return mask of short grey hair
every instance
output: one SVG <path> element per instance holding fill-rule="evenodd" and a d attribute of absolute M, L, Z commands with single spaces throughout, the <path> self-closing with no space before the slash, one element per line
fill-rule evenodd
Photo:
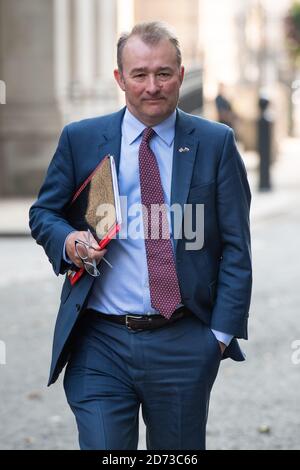
<path fill-rule="evenodd" d="M 134 26 L 130 33 L 122 33 L 117 43 L 117 63 L 119 71 L 122 72 L 123 68 L 122 59 L 123 50 L 126 44 L 131 37 L 136 36 L 140 37 L 142 41 L 146 44 L 151 45 L 155 45 L 163 39 L 168 39 L 174 46 L 176 51 L 176 55 L 178 67 L 181 67 L 182 58 L 179 41 L 175 34 L 169 26 L 165 23 L 157 21 L 152 22 L 148 22 L 140 23 Z"/>

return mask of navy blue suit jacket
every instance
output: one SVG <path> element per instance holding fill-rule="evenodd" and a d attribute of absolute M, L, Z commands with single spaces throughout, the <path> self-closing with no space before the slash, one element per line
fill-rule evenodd
<path fill-rule="evenodd" d="M 187 250 L 185 238 L 175 240 L 176 263 L 183 303 L 196 315 L 212 328 L 235 336 L 223 355 L 238 360 L 245 359 L 235 338 L 247 338 L 247 323 L 252 283 L 249 220 L 250 192 L 243 162 L 237 150 L 232 130 L 227 126 L 190 115 L 178 110 L 177 114 L 174 147 L 171 203 L 178 203 L 183 207 L 185 203 L 204 204 L 204 244 L 202 249 Z M 121 126 L 124 109 L 116 113 L 69 124 L 64 128 L 37 200 L 30 209 L 30 224 L 32 235 L 44 249 L 56 274 L 65 274 L 67 267 L 62 257 L 65 238 L 73 229 L 66 219 L 65 211 L 75 191 L 107 153 L 114 155 L 118 170 L 121 141 Z M 72 288 L 67 278 L 64 283 L 61 295 L 61 302 L 55 328 L 49 384 L 53 383 L 68 360 L 71 340 L 80 316 L 85 306 L 94 281 L 93 277 L 85 275 Z M 190 151 L 178 151 L 186 146 Z"/>

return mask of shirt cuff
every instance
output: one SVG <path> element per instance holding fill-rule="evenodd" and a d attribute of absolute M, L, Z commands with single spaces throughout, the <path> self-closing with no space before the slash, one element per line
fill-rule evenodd
<path fill-rule="evenodd" d="M 68 238 L 71 233 L 74 233 L 74 231 L 73 231 L 69 233 L 66 238 L 63 246 L 63 250 L 62 257 L 65 262 L 71 265 L 72 264 L 73 264 L 72 262 L 68 256 L 66 252 L 66 242 Z"/>
<path fill-rule="evenodd" d="M 211 330 L 215 336 L 217 340 L 223 343 L 228 347 L 233 337 L 233 335 L 228 334 L 221 332 L 217 330 L 211 329 Z"/>

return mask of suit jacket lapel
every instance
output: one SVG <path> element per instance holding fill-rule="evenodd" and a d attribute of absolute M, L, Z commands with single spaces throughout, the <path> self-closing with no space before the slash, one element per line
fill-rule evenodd
<path fill-rule="evenodd" d="M 117 172 L 118 174 L 119 168 L 120 159 L 121 141 L 121 128 L 123 116 L 126 108 L 123 108 L 112 116 L 106 128 L 102 133 L 99 144 L 100 162 L 105 156 L 109 154 L 113 156 L 115 161 Z"/>
<path fill-rule="evenodd" d="M 195 129 L 192 120 L 183 112 L 177 109 L 177 115 L 175 131 L 172 177 L 171 192 L 171 205 L 176 204 L 180 204 L 181 208 L 181 215 L 184 211 L 184 205 L 187 199 L 190 187 L 197 147 L 193 130 Z M 180 230 L 182 223 L 182 217 L 179 225 L 174 228 L 174 221 L 173 214 L 171 214 L 172 228 L 174 239 L 174 248 L 176 254 L 177 243 L 176 232 L 174 229 Z"/>

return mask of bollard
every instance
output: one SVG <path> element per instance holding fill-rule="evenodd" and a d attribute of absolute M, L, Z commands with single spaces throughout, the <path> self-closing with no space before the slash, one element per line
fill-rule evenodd
<path fill-rule="evenodd" d="M 270 167 L 272 159 L 272 130 L 273 124 L 271 119 L 268 115 L 267 109 L 269 105 L 269 99 L 262 97 L 259 100 L 259 105 L 260 115 L 257 124 L 257 148 L 259 156 L 259 190 L 263 191 L 267 191 L 271 189 L 270 172 Z"/>

